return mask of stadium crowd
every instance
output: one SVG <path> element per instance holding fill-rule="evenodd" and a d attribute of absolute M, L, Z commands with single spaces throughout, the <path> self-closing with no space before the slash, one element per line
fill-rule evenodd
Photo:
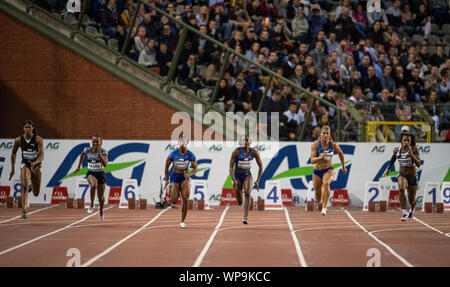
<path fill-rule="evenodd" d="M 450 102 L 450 31 L 449 2 L 445 0 L 407 0 L 379 1 L 380 7 L 370 7 L 365 0 L 344 0 L 337 2 L 326 0 L 259 0 L 191 1 L 149 0 L 169 14 L 260 64 L 297 84 L 341 109 L 342 119 L 341 125 L 347 140 L 357 140 L 357 127 L 343 100 L 352 101 L 364 120 L 381 120 L 406 121 L 414 119 L 415 107 L 409 103 L 423 103 L 435 122 L 435 129 L 439 133 L 450 128 L 450 110 L 436 104 Z M 138 9 L 137 20 L 132 27 L 132 36 L 125 50 L 127 56 L 164 77 L 168 74 L 181 32 L 180 25 L 142 4 L 139 8 L 133 0 L 85 0 L 88 4 L 87 13 L 107 39 L 117 39 L 119 52 L 124 47 L 127 30 L 131 25 L 134 12 Z M 281 120 L 281 138 L 285 140 L 297 140 L 301 125 L 306 124 L 306 140 L 317 139 L 322 125 L 330 125 L 334 135 L 337 128 L 337 111 L 319 101 L 309 102 L 307 95 L 273 77 L 261 111 L 278 113 Z M 232 54 L 215 98 L 215 105 L 227 112 L 248 112 L 258 110 L 269 76 L 266 72 Z M 214 44 L 195 34 L 189 32 L 176 71 L 176 82 L 206 97 L 210 96 L 219 76 L 225 53 Z M 49 7 L 53 12 L 64 14 L 67 0 L 51 0 Z M 307 124 L 303 121 L 309 108 L 313 111 Z M 372 141 L 384 141 L 383 136 L 376 136 Z M 379 126 L 380 132 L 384 135 L 384 126 Z"/>

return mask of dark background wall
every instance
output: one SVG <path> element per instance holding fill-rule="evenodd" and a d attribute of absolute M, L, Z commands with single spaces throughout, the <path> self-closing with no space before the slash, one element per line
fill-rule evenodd
<path fill-rule="evenodd" d="M 22 124 L 26 119 L 31 119 L 35 124 L 39 134 L 45 138 L 76 139 L 86 139 L 98 132 L 106 139 L 126 139 L 159 140 L 170 139 L 171 132 L 178 125 L 170 125 L 171 117 L 175 110 L 151 97 L 80 56 L 21 23 L 0 12 L 0 138 L 10 138 L 18 136 L 21 132 Z M 193 120 L 190 125 L 193 129 Z"/>

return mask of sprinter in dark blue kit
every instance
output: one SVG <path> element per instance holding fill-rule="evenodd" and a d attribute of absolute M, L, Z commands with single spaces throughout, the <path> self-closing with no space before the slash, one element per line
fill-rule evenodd
<path fill-rule="evenodd" d="M 104 170 L 108 163 L 108 152 L 101 147 L 102 143 L 102 140 L 99 134 L 95 134 L 92 139 L 92 147 L 85 148 L 81 154 L 79 163 L 77 169 L 74 171 L 75 173 L 79 171 L 84 157 L 87 157 L 88 165 L 88 171 L 86 177 L 89 183 L 90 187 L 90 195 L 91 203 L 88 209 L 88 213 L 92 213 L 95 206 L 94 202 L 95 198 L 96 190 L 99 203 L 99 217 L 102 222 L 104 218 L 103 210 L 105 198 L 104 197 L 106 178 Z"/>
<path fill-rule="evenodd" d="M 250 198 L 253 180 L 250 169 L 252 160 L 255 159 L 259 167 L 258 177 L 254 183 L 259 192 L 259 183 L 263 170 L 263 166 L 258 151 L 250 147 L 250 140 L 248 136 L 242 136 L 240 140 L 240 147 L 236 148 L 233 152 L 230 159 L 229 170 L 233 185 L 234 190 L 238 204 L 242 206 L 243 200 L 243 192 L 245 196 L 243 224 L 248 224 L 248 213 L 250 205 Z"/>
<path fill-rule="evenodd" d="M 344 160 L 344 155 L 339 145 L 331 140 L 330 135 L 330 127 L 326 125 L 322 127 L 320 139 L 311 144 L 311 162 L 314 166 L 313 171 L 313 182 L 315 193 L 315 198 L 320 210 L 320 206 L 322 206 L 321 214 L 326 216 L 328 202 L 331 192 L 330 185 L 334 177 L 335 173 L 332 163 L 332 159 L 335 150 L 339 156 L 344 174 L 347 172 Z"/>
<path fill-rule="evenodd" d="M 385 175 L 389 175 L 391 167 L 392 167 L 396 160 L 398 160 L 400 166 L 399 170 L 398 183 L 400 193 L 399 197 L 402 209 L 402 214 L 401 221 L 406 221 L 412 218 L 415 210 L 416 202 L 415 198 L 416 196 L 418 185 L 418 180 L 416 168 L 421 166 L 420 155 L 417 147 L 412 145 L 412 136 L 407 133 L 401 133 L 401 147 L 395 147 L 393 150 L 393 154 L 390 163 Z M 405 189 L 407 190 L 410 207 L 409 213 L 406 212 L 407 205 L 405 193 Z"/>
<path fill-rule="evenodd" d="M 182 213 L 180 225 L 181 228 L 186 228 L 185 219 L 187 214 L 189 195 L 190 197 L 190 185 L 189 178 L 197 173 L 197 163 L 195 155 L 187 149 L 187 146 L 189 141 L 186 136 L 181 135 L 178 140 L 179 144 L 179 148 L 171 152 L 166 160 L 165 169 L 165 189 L 171 183 L 170 196 L 171 204 L 176 204 L 181 190 L 182 206 Z M 173 162 L 173 171 L 172 169 L 169 180 L 169 167 Z M 189 174 L 189 165 L 192 164 L 192 170 Z"/>
<path fill-rule="evenodd" d="M 44 155 L 43 141 L 42 137 L 38 136 L 34 125 L 31 120 L 26 120 L 23 125 L 23 135 L 15 139 L 12 151 L 11 160 L 11 171 L 9 179 L 10 180 L 14 177 L 15 171 L 15 163 L 17 150 L 20 146 L 22 153 L 22 160 L 20 165 L 21 171 L 21 176 L 20 174 L 22 189 L 22 218 L 27 220 L 28 193 L 32 191 L 34 196 L 38 196 L 40 191 L 41 177 L 41 168 Z"/>

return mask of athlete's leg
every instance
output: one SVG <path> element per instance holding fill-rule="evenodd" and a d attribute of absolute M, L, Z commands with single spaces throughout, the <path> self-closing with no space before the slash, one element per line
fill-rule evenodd
<path fill-rule="evenodd" d="M 188 206 L 188 202 L 190 194 L 190 184 L 189 180 L 186 180 L 181 183 L 181 195 L 183 204 L 182 207 L 182 213 L 181 222 L 184 222 L 187 214 Z"/>
<path fill-rule="evenodd" d="M 406 200 L 405 191 L 408 187 L 408 183 L 406 178 L 402 176 L 399 176 L 398 178 L 399 194 L 399 198 L 402 210 L 406 210 Z"/>
<path fill-rule="evenodd" d="M 322 200 L 321 200 L 323 208 L 327 208 L 328 203 L 330 196 L 331 191 L 330 189 L 330 185 L 334 177 L 335 171 L 333 168 L 332 170 L 328 171 L 323 175 L 322 182 Z"/>
<path fill-rule="evenodd" d="M 241 206 L 243 202 L 243 183 L 241 181 L 237 180 L 236 179 L 236 183 L 233 186 L 237 202 L 239 206 Z"/>
<path fill-rule="evenodd" d="M 29 168 L 27 166 L 23 166 L 21 169 L 21 178 L 22 190 L 21 194 L 22 204 L 22 212 L 26 212 L 28 201 L 28 191 L 30 187 L 31 176 L 31 172 Z"/>
<path fill-rule="evenodd" d="M 313 175 L 313 184 L 315 192 L 315 199 L 318 204 L 321 203 L 322 197 L 322 179 L 318 176 L 314 174 Z"/>
<path fill-rule="evenodd" d="M 248 217 L 248 213 L 250 206 L 250 197 L 253 185 L 253 180 L 252 175 L 248 175 L 245 179 L 243 185 L 243 189 L 245 197 L 244 208 L 244 218 L 246 218 Z"/>
<path fill-rule="evenodd" d="M 89 175 L 87 179 L 88 182 L 90 186 L 90 197 L 91 203 L 89 209 L 92 210 L 94 206 L 95 198 L 96 191 L 98 186 L 98 182 L 96 177 L 92 175 Z"/>
<path fill-rule="evenodd" d="M 416 203 L 416 199 L 415 201 L 418 185 L 410 185 L 412 186 L 408 186 L 407 190 L 408 194 L 408 200 L 410 204 L 412 212 L 414 210 L 415 210 Z"/>
<path fill-rule="evenodd" d="M 176 204 L 178 200 L 179 195 L 181 186 L 180 187 L 180 183 L 172 182 L 171 185 L 172 187 L 169 193 L 171 203 L 174 204 Z"/>
<path fill-rule="evenodd" d="M 38 197 L 40 192 L 41 178 L 42 172 L 41 174 L 41 169 L 42 168 L 38 167 L 34 169 L 35 170 L 31 173 L 32 189 L 33 195 L 37 197 L 37 195 Z"/>
<path fill-rule="evenodd" d="M 97 195 L 99 202 L 99 207 L 100 213 L 103 213 L 103 209 L 105 200 L 104 194 L 105 190 L 105 183 L 101 183 L 103 184 L 98 184 L 97 191 Z"/>

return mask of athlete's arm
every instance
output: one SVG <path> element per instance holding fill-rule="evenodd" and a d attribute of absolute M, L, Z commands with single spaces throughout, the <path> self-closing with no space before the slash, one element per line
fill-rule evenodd
<path fill-rule="evenodd" d="M 197 167 L 197 162 L 198 161 L 194 160 L 192 161 L 191 162 L 191 163 L 193 170 L 191 173 L 187 173 L 189 172 L 185 171 L 185 177 L 187 178 L 195 175 L 198 170 Z"/>
<path fill-rule="evenodd" d="M 345 166 L 344 155 L 340 147 L 337 143 L 334 143 L 335 148 L 334 148 L 338 154 L 339 156 L 339 158 L 341 162 L 342 167 L 342 171 L 343 171 L 345 175 L 347 171 Z"/>
<path fill-rule="evenodd" d="M 103 166 L 106 166 L 108 162 L 108 156 L 107 154 L 103 155 L 102 156 L 101 149 L 101 144 L 97 151 L 97 153 L 101 161 Z"/>
<path fill-rule="evenodd" d="M 318 162 L 324 158 L 325 156 L 325 154 L 322 154 L 317 157 L 316 157 L 318 146 L 318 142 L 314 142 L 311 146 L 311 163 L 314 164 Z"/>
<path fill-rule="evenodd" d="M 38 149 L 38 158 L 34 161 L 31 164 L 31 169 L 33 172 L 34 167 L 43 161 L 44 157 L 44 154 L 43 141 L 42 137 L 38 136 L 36 139 L 36 141 Z"/>
<path fill-rule="evenodd" d="M 398 151 L 398 149 L 396 146 L 393 150 L 393 155 L 392 155 L 390 163 L 385 174 L 388 175 L 390 172 L 391 167 L 392 167 L 396 160 L 396 155 Z"/>
<path fill-rule="evenodd" d="M 415 145 L 412 149 L 410 145 L 409 152 L 410 156 L 411 154 L 411 158 L 414 163 L 417 167 L 420 167 L 421 165 L 420 157 L 419 152 L 416 146 Z"/>
<path fill-rule="evenodd" d="M 258 192 L 259 192 L 259 182 L 262 175 L 263 167 L 262 161 L 261 161 L 260 157 L 259 152 L 254 149 L 253 148 L 253 152 L 257 163 L 259 168 L 258 175 L 258 176 L 254 184 L 255 184 L 256 187 Z"/>
<path fill-rule="evenodd" d="M 169 178 L 168 174 L 169 172 L 169 168 L 172 162 L 173 161 L 169 158 L 166 159 L 165 168 L 165 178 L 166 184 L 165 182 L 165 187 L 167 187 L 169 183 Z"/>
<path fill-rule="evenodd" d="M 234 175 L 234 171 L 233 168 L 235 164 L 236 159 L 238 155 L 238 149 L 235 149 L 235 150 L 232 154 L 230 159 L 229 170 L 230 175 L 233 183 L 234 184 L 236 180 Z"/>
<path fill-rule="evenodd" d="M 10 180 L 12 179 L 15 173 L 15 166 L 16 154 L 20 145 L 20 137 L 19 137 L 15 139 L 12 150 L 11 159 L 11 171 L 9 179 Z"/>
<path fill-rule="evenodd" d="M 87 153 L 83 150 L 80 156 L 79 164 L 78 165 L 75 171 L 73 172 L 75 173 L 79 171 L 81 167 L 82 162 L 86 154 Z"/>

